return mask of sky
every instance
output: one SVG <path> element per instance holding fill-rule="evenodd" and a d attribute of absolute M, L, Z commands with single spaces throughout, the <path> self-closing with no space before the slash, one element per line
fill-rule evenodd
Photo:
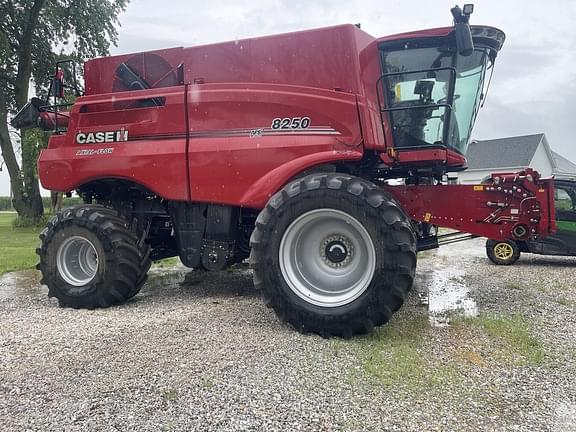
<path fill-rule="evenodd" d="M 471 23 L 489 25 L 502 29 L 506 34 L 506 42 L 497 59 L 494 74 L 485 105 L 480 112 L 472 135 L 473 139 L 488 139 L 544 132 L 553 150 L 576 163 L 576 145 L 572 126 L 576 120 L 576 1 L 544 0 L 476 0 Z M 206 2 L 179 0 L 132 0 L 125 12 L 120 15 L 119 44 L 111 49 L 112 54 L 119 54 L 178 46 L 189 46 L 238 39 L 347 23 L 360 23 L 363 30 L 376 37 L 414 30 L 452 25 L 449 9 L 457 2 L 453 0 L 255 0 L 248 2 L 213 0 Z M 0 196 L 9 194 L 8 176 L 5 169 L 0 174 Z"/>

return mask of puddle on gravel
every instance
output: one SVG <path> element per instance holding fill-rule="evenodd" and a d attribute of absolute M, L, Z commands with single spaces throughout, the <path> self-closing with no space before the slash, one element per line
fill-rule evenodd
<path fill-rule="evenodd" d="M 25 270 L 23 271 L 11 272 L 0 276 L 0 299 L 4 299 L 18 297 L 23 297 L 33 295 L 41 294 L 43 291 L 42 287 L 39 283 L 40 274 L 34 270 Z"/>
<path fill-rule="evenodd" d="M 448 325 L 450 314 L 457 313 L 469 317 L 478 316 L 478 308 L 476 302 L 470 296 L 469 290 L 464 280 L 465 271 L 454 269 L 450 269 L 439 266 L 429 274 L 428 291 L 428 312 L 430 321 L 433 325 L 440 326 Z"/>
<path fill-rule="evenodd" d="M 476 302 L 470 295 L 470 291 L 465 280 L 466 273 L 462 268 L 464 263 L 460 262 L 460 267 L 456 264 L 435 264 L 431 271 L 417 273 L 417 284 L 420 294 L 421 303 L 428 306 L 428 313 L 431 324 L 435 326 L 449 326 L 450 317 L 456 314 L 468 317 L 477 316 L 479 312 Z M 438 257 L 451 257 L 458 256 L 460 260 L 472 261 L 478 258 L 482 251 L 479 246 L 483 240 L 479 239 L 460 244 L 443 246 L 434 252 Z"/>

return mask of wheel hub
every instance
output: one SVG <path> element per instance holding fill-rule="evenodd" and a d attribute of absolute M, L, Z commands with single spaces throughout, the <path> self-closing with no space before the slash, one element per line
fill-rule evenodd
<path fill-rule="evenodd" d="M 512 257 L 514 252 L 512 247 L 509 244 L 505 243 L 500 243 L 495 246 L 494 250 L 494 254 L 499 258 L 503 260 L 508 260 Z"/>
<path fill-rule="evenodd" d="M 322 242 L 320 249 L 320 254 L 324 263 L 333 268 L 345 267 L 352 260 L 354 247 L 352 242 L 344 236 L 338 235 L 331 235 Z"/>

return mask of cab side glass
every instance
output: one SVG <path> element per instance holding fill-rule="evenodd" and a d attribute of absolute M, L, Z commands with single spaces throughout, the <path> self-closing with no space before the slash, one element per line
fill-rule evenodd
<path fill-rule="evenodd" d="M 562 185 L 556 185 L 555 194 L 555 199 L 556 219 L 559 232 L 560 231 L 565 231 L 576 232 L 576 190 Z"/>

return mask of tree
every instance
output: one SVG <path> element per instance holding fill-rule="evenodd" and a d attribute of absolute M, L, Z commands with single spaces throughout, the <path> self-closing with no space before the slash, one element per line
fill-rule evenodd
<path fill-rule="evenodd" d="M 97 56 L 107 55 L 111 43 L 117 45 L 118 14 L 124 10 L 129 0 L 24 0 L 18 1 L 0 0 L 0 90 L 0 146 L 5 165 L 10 177 L 13 196 L 13 205 L 20 217 L 35 221 L 44 213 L 39 188 L 36 161 L 43 141 L 29 131 L 21 131 L 21 166 L 16 155 L 15 143 L 11 138 L 7 119 L 27 103 L 30 83 L 32 79 L 38 95 L 46 94 L 46 82 L 53 69 L 55 61 L 65 53 L 67 57 L 80 61 Z"/>

